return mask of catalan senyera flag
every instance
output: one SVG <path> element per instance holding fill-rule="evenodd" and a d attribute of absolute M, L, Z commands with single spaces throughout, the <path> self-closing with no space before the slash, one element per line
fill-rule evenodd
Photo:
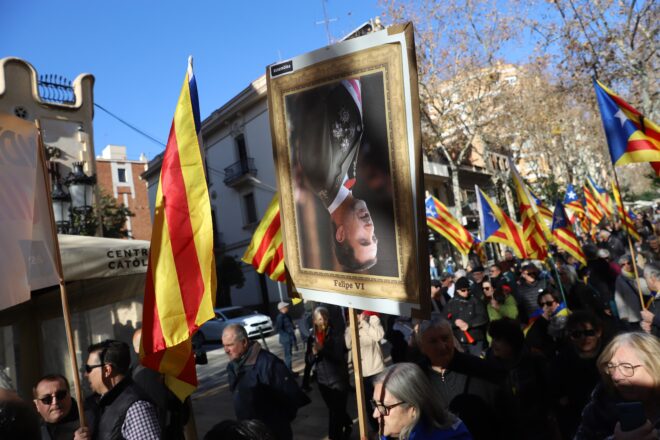
<path fill-rule="evenodd" d="M 201 150 L 199 133 L 200 127 L 199 108 L 195 78 L 192 69 L 192 59 L 189 59 L 187 71 L 177 104 L 163 160 L 156 198 L 149 261 L 146 279 L 143 309 L 143 327 L 140 356 L 142 364 L 165 375 L 166 384 L 182 401 L 198 387 L 192 344 L 192 335 L 205 322 L 214 317 L 213 309 L 216 285 L 211 208 Z"/>
<path fill-rule="evenodd" d="M 612 202 L 609 195 L 605 189 L 601 187 L 589 176 L 588 179 L 588 183 L 591 187 L 592 193 L 596 195 L 598 200 L 599 205 L 607 218 L 612 219 L 614 212 L 612 206 Z"/>
<path fill-rule="evenodd" d="M 441 235 L 451 243 L 461 254 L 466 255 L 468 254 L 474 242 L 474 238 L 472 236 L 449 211 L 445 205 L 434 196 L 428 196 L 425 201 L 427 226 Z"/>
<path fill-rule="evenodd" d="M 513 162 L 509 157 L 509 164 L 516 194 L 519 204 L 519 210 L 522 227 L 522 233 L 526 248 L 528 257 L 540 260 L 545 260 L 548 254 L 548 247 L 542 226 L 542 221 L 536 211 L 536 203 L 518 172 Z"/>
<path fill-rule="evenodd" d="M 585 197 L 586 211 L 587 216 L 589 220 L 593 225 L 597 225 L 603 220 L 604 216 L 603 212 L 601 210 L 598 197 L 588 185 L 584 185 L 583 189 Z"/>
<path fill-rule="evenodd" d="M 265 273 L 274 281 L 285 282 L 285 264 L 284 259 L 281 226 L 279 199 L 279 194 L 276 193 L 270 203 L 260 223 L 254 233 L 251 242 L 241 260 L 255 267 L 257 273 Z"/>
<path fill-rule="evenodd" d="M 487 195 L 480 190 L 478 186 L 475 187 L 480 218 L 480 235 L 483 241 L 495 242 L 503 244 L 512 248 L 514 254 L 520 258 L 527 258 L 527 253 L 521 227 L 506 215 L 498 206 L 493 203 Z"/>
<path fill-rule="evenodd" d="M 636 229 L 634 225 L 633 218 L 629 214 L 624 208 L 621 196 L 617 186 L 613 180 L 612 185 L 613 193 L 617 209 L 618 216 L 620 220 L 625 231 L 629 234 L 631 238 L 635 240 L 640 241 L 640 236 Z"/>
<path fill-rule="evenodd" d="M 556 205 L 553 217 L 552 232 L 557 246 L 565 251 L 576 259 L 584 266 L 587 264 L 585 255 L 575 234 L 569 221 L 562 203 L 559 200 Z"/>
<path fill-rule="evenodd" d="M 660 176 L 660 127 L 645 117 L 637 110 L 597 80 L 594 80 L 594 86 L 611 157 L 612 163 L 617 166 L 638 162 L 650 162 L 658 176 Z"/>

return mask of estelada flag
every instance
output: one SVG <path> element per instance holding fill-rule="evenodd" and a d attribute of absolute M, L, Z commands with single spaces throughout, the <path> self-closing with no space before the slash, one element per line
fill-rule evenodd
<path fill-rule="evenodd" d="M 617 186 L 613 180 L 611 183 L 612 185 L 614 198 L 616 203 L 618 216 L 620 220 L 625 231 L 629 234 L 631 238 L 635 240 L 640 241 L 640 236 L 636 229 L 634 225 L 633 218 L 629 214 L 624 208 L 621 196 Z"/>
<path fill-rule="evenodd" d="M 272 280 L 281 282 L 285 281 L 285 264 L 284 260 L 279 199 L 279 194 L 276 193 L 270 203 L 262 219 L 254 233 L 251 242 L 242 258 L 245 263 L 250 264 L 255 268 L 258 273 L 266 273 Z"/>
<path fill-rule="evenodd" d="M 545 260 L 548 253 L 548 246 L 543 229 L 542 220 L 538 214 L 536 208 L 536 202 L 532 197 L 517 170 L 513 161 L 509 157 L 509 165 L 514 183 L 514 187 L 519 204 L 519 210 L 522 227 L 522 233 L 529 258 L 540 260 Z"/>
<path fill-rule="evenodd" d="M 599 196 L 593 193 L 596 191 L 591 189 L 589 185 L 584 185 L 583 189 L 585 197 L 586 213 L 589 220 L 593 226 L 596 226 L 603 220 L 604 216 L 599 203 Z"/>
<path fill-rule="evenodd" d="M 594 86 L 604 128 L 608 143 L 612 163 L 616 166 L 638 162 L 650 162 L 658 176 L 660 176 L 660 128 L 652 121 L 646 118 L 637 110 L 597 80 L 594 80 Z"/>
<path fill-rule="evenodd" d="M 198 387 L 192 344 L 192 336 L 203 323 L 214 317 L 213 309 L 216 285 L 211 208 L 202 156 L 199 133 L 200 127 L 199 108 L 195 78 L 192 69 L 192 59 L 189 59 L 188 67 L 176 108 L 163 160 L 157 193 L 143 308 L 143 327 L 140 356 L 142 364 L 165 375 L 166 384 L 182 401 Z"/>
<path fill-rule="evenodd" d="M 560 200 L 557 202 L 553 216 L 552 232 L 555 239 L 555 243 L 559 248 L 564 250 L 570 255 L 580 262 L 583 266 L 587 266 L 586 258 L 581 246 L 574 232 L 566 214 L 564 207 Z"/>
<path fill-rule="evenodd" d="M 592 193 L 596 196 L 599 204 L 603 212 L 608 219 L 612 219 L 614 213 L 611 200 L 606 190 L 598 185 L 589 175 L 588 177 L 588 183 L 592 189 Z"/>
<path fill-rule="evenodd" d="M 480 235 L 485 242 L 495 242 L 503 244 L 512 248 L 515 255 L 521 258 L 528 258 L 525 244 L 523 240 L 521 227 L 509 217 L 496 205 L 492 202 L 488 196 L 475 185 L 475 192 L 477 197 L 480 219 Z"/>
<path fill-rule="evenodd" d="M 568 184 L 564 200 L 565 209 L 569 210 L 569 220 L 573 223 L 585 213 L 584 208 L 580 199 L 572 184 Z"/>
<path fill-rule="evenodd" d="M 451 243 L 461 254 L 466 255 L 468 254 L 474 242 L 474 239 L 470 232 L 465 229 L 456 218 L 452 215 L 444 204 L 434 196 L 428 196 L 425 201 L 427 226 L 441 235 Z"/>

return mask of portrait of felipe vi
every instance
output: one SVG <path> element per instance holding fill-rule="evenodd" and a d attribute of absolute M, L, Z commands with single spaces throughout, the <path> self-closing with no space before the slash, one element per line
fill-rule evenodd
<path fill-rule="evenodd" d="M 285 102 L 291 164 L 291 177 L 295 206 L 296 223 L 301 265 L 303 269 L 316 269 L 339 272 L 398 277 L 398 271 L 391 170 L 383 73 L 378 71 L 361 76 L 354 76 L 286 95 Z"/>

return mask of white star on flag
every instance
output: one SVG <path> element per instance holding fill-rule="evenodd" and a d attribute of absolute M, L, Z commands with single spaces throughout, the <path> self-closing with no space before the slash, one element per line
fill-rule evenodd
<path fill-rule="evenodd" d="M 624 126 L 625 123 L 628 119 L 621 109 L 620 109 L 614 114 L 615 118 L 619 119 L 621 123 L 621 126 Z"/>
<path fill-rule="evenodd" d="M 490 211 L 489 214 L 492 218 L 494 222 L 498 222 L 497 218 L 494 212 L 492 211 Z"/>
<path fill-rule="evenodd" d="M 576 198 L 576 193 L 573 191 L 571 191 L 567 193 L 568 198 L 572 200 Z"/>

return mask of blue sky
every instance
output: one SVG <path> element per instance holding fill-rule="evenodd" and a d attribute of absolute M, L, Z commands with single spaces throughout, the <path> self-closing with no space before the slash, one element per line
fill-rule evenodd
<path fill-rule="evenodd" d="M 329 43 L 325 25 L 316 23 L 324 19 L 323 4 L 330 19 L 329 28 L 332 38 L 339 38 L 382 12 L 376 0 L 219 1 L 105 1 L 3 0 L 0 9 L 0 57 L 15 56 L 30 62 L 40 74 L 58 74 L 72 80 L 82 72 L 95 75 L 94 98 L 96 102 L 162 142 L 166 141 L 189 55 L 193 55 L 203 119 L 263 74 L 268 64 L 316 49 Z M 130 159 L 137 159 L 142 151 L 151 159 L 164 148 L 136 133 L 97 109 L 94 120 L 95 149 L 97 156 L 107 144 L 127 145 Z"/>

